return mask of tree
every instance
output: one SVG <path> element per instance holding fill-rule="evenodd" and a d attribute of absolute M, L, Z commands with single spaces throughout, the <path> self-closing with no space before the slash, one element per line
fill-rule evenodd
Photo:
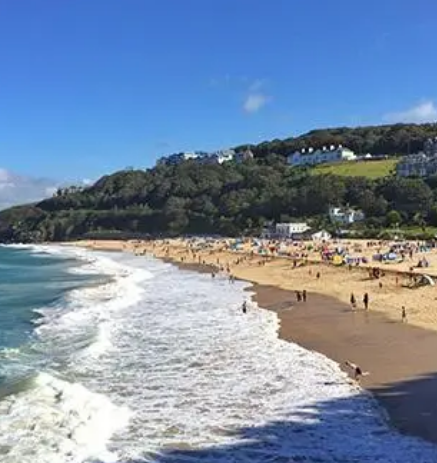
<path fill-rule="evenodd" d="M 401 216 L 399 212 L 395 210 L 390 210 L 392 211 L 388 212 L 386 219 L 388 227 L 389 226 L 398 226 L 401 222 Z"/>

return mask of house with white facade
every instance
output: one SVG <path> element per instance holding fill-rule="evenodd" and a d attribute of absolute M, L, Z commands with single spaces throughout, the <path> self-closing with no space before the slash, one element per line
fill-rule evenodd
<path fill-rule="evenodd" d="M 176 165 L 186 161 L 195 161 L 200 163 L 211 164 L 220 164 L 234 160 L 236 154 L 233 149 L 227 149 L 223 150 L 219 150 L 211 153 L 200 151 L 188 152 L 184 152 L 173 154 L 169 156 L 161 158 L 158 162 L 158 164 Z"/>
<path fill-rule="evenodd" d="M 329 216 L 331 221 L 342 225 L 350 225 L 356 222 L 364 221 L 365 217 L 363 212 L 359 210 L 355 210 L 350 208 L 330 207 L 329 212 Z"/>
<path fill-rule="evenodd" d="M 254 158 L 254 156 L 253 152 L 249 149 L 247 149 L 247 150 L 236 153 L 234 158 L 237 163 L 241 163 L 249 160 Z"/>
<path fill-rule="evenodd" d="M 297 223 L 299 222 L 291 222 L 289 223 L 277 223 L 275 226 L 275 235 L 282 238 L 292 238 L 294 235 L 304 233 L 310 229 L 307 223 L 303 222 Z"/>
<path fill-rule="evenodd" d="M 191 152 L 186 152 L 176 153 L 162 158 L 157 162 L 160 164 L 174 165 L 179 164 L 185 161 L 195 160 L 199 161 L 209 154 L 205 152 L 199 151 L 195 151 Z"/>
<path fill-rule="evenodd" d="M 425 141 L 423 147 L 424 154 L 429 157 L 433 157 L 437 156 L 437 137 L 433 137 L 435 138 L 430 138 Z"/>
<path fill-rule="evenodd" d="M 397 176 L 404 177 L 425 177 L 437 174 L 437 156 L 428 156 L 423 152 L 416 154 L 403 157 L 396 166 L 396 172 Z"/>
<path fill-rule="evenodd" d="M 228 149 L 226 150 L 220 150 L 215 152 L 210 155 L 211 159 L 219 164 L 223 164 L 224 162 L 228 162 L 233 161 L 236 153 L 233 149 Z"/>
<path fill-rule="evenodd" d="M 403 157 L 396 166 L 396 175 L 402 177 L 425 177 L 437 174 L 437 137 L 425 141 L 423 147 L 423 151 L 416 154 L 410 155 Z"/>
<path fill-rule="evenodd" d="M 290 154 L 287 157 L 287 163 L 292 166 L 312 166 L 320 164 L 347 161 L 353 161 L 357 159 L 357 157 L 353 151 L 340 145 L 336 147 L 332 145 L 329 148 L 325 147 L 315 150 L 312 148 L 308 148 L 308 150 L 303 149 Z"/>
<path fill-rule="evenodd" d="M 419 177 L 424 177 L 431 174 L 430 165 L 430 158 L 424 153 L 422 152 L 417 154 L 406 156 L 396 165 L 396 172 L 397 176 L 404 177 L 410 177 L 414 176 Z"/>

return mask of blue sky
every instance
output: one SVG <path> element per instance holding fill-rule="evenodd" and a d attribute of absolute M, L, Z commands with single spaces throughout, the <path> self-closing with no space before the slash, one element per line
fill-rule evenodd
<path fill-rule="evenodd" d="M 435 0 L 214 0 L 21 0 L 1 3 L 0 11 L 0 168 L 26 176 L 47 177 L 62 180 L 93 179 L 125 166 L 148 167 L 162 154 L 181 150 L 222 148 L 242 143 L 295 135 L 311 129 L 329 126 L 375 124 L 394 121 L 424 121 L 437 119 L 437 37 L 436 32 L 437 4 Z"/>

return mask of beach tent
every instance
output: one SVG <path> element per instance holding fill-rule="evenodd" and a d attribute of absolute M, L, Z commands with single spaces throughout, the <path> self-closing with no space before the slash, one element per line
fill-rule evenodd
<path fill-rule="evenodd" d="M 338 255 L 334 255 L 333 260 L 334 261 L 332 261 L 334 265 L 338 266 L 343 264 L 343 260 L 342 256 Z"/>

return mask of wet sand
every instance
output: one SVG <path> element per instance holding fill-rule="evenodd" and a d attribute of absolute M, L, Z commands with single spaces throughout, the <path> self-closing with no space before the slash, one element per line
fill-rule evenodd
<path fill-rule="evenodd" d="M 295 293 L 271 286 L 255 285 L 253 289 L 255 293 L 254 299 L 260 306 L 277 312 L 281 321 L 280 338 L 297 343 L 305 348 L 319 352 L 334 360 L 350 373 L 343 363 L 347 360 L 356 363 L 371 374 L 362 379 L 361 386 L 372 392 L 387 411 L 392 422 L 401 432 L 418 436 L 433 442 L 437 443 L 437 333 L 417 327 L 395 322 L 378 313 L 366 312 L 362 310 L 353 311 L 346 305 L 331 297 L 310 293 L 306 303 L 296 303 Z"/>

